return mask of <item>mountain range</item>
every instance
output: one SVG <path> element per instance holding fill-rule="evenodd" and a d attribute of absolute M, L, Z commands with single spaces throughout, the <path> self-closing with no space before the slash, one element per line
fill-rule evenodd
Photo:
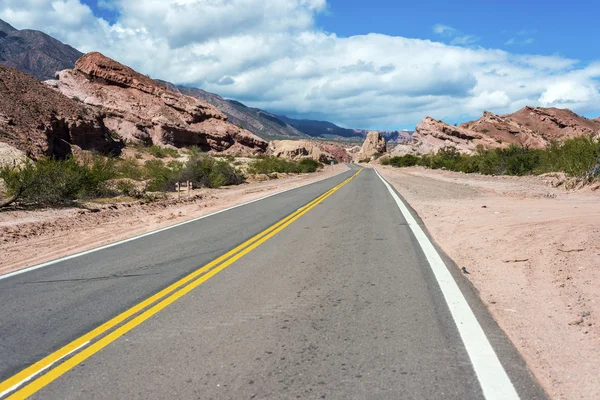
<path fill-rule="evenodd" d="M 42 32 L 34 30 L 18 30 L 0 19 L 0 64 L 25 72 L 40 80 L 53 79 L 57 71 L 73 68 L 76 61 L 84 54 L 77 50 L 57 40 Z"/>

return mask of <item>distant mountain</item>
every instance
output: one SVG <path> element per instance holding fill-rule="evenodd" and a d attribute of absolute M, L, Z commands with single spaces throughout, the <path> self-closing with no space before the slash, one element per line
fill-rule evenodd
<path fill-rule="evenodd" d="M 162 81 L 158 81 L 170 90 L 184 94 L 204 101 L 214 106 L 228 116 L 228 121 L 233 124 L 242 127 L 267 140 L 298 138 L 306 138 L 307 135 L 301 132 L 274 115 L 261 109 L 248 107 L 238 101 L 225 99 L 218 95 L 196 88 L 191 88 L 182 86 L 178 86 L 168 82 Z"/>
<path fill-rule="evenodd" d="M 78 59 L 84 54 L 77 50 L 49 36 L 42 32 L 34 30 L 18 30 L 0 19 L 0 64 L 20 70 L 33 76 L 40 80 L 53 79 L 56 72 L 61 70 L 73 68 L 77 59 Z"/>
<path fill-rule="evenodd" d="M 334 137 L 353 138 L 363 136 L 355 130 L 340 127 L 330 122 L 324 121 L 301 119 L 303 120 L 289 118 L 284 116 L 279 116 L 277 117 L 309 136 L 314 137 L 325 137 L 330 138 Z"/>
<path fill-rule="evenodd" d="M 355 139 L 363 139 L 367 137 L 369 130 L 344 128 L 338 126 L 330 122 L 326 121 L 288 118 L 284 116 L 277 116 L 279 118 L 300 131 L 312 137 L 332 139 L 336 138 Z M 389 142 L 403 141 L 409 139 L 411 131 L 387 131 L 375 130 Z"/>

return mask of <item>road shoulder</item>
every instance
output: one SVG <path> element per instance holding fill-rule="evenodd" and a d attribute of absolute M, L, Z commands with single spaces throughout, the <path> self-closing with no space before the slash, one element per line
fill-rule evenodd
<path fill-rule="evenodd" d="M 599 266 L 594 243 L 598 243 L 597 217 L 600 213 L 596 194 L 592 192 L 569 193 L 553 188 L 534 178 L 509 179 L 424 170 L 419 168 L 399 169 L 377 166 L 380 172 L 408 202 L 423 220 L 434 240 L 457 264 L 454 273 L 471 282 L 484 304 L 516 347 L 549 395 L 555 398 L 597 398 L 600 394 L 600 387 L 592 375 L 600 366 L 599 332 L 595 321 L 597 288 Z M 460 272 L 463 266 L 469 274 Z"/>

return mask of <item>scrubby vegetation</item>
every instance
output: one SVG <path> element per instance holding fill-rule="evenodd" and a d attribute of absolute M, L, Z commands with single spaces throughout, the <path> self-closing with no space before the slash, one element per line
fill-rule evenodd
<path fill-rule="evenodd" d="M 303 159 L 299 161 L 289 160 L 279 158 L 271 156 L 267 156 L 263 157 L 260 157 L 254 160 L 249 164 L 248 171 L 253 174 L 268 174 L 276 172 L 279 173 L 312 173 L 323 166 L 320 162 L 310 159 Z"/>
<path fill-rule="evenodd" d="M 563 172 L 570 176 L 590 181 L 600 176 L 600 141 L 591 137 L 580 137 L 567 140 L 563 143 L 553 143 L 545 149 L 534 149 L 513 145 L 506 148 L 490 149 L 478 148 L 475 154 L 469 155 L 462 154 L 452 147 L 441 148 L 437 153 L 419 156 L 409 155 L 382 159 L 381 164 L 402 167 L 418 165 L 434 169 L 443 169 L 468 173 L 478 172 L 489 175 L 516 175 L 541 174 L 551 172 Z"/>
<path fill-rule="evenodd" d="M 20 166 L 0 166 L 0 175 L 8 199 L 0 205 L 6 206 L 17 201 L 22 204 L 41 205 L 59 205 L 82 199 L 91 199 L 108 196 L 123 195 L 138 197 L 145 197 L 147 192 L 165 191 L 174 191 L 176 181 L 191 181 L 196 188 L 205 187 L 215 188 L 228 185 L 235 185 L 244 182 L 245 176 L 226 161 L 216 159 L 206 154 L 190 153 L 189 161 L 185 163 L 173 160 L 166 164 L 162 159 L 147 160 L 142 166 L 134 158 L 120 159 L 108 158 L 97 155 L 78 161 L 72 158 L 61 160 L 50 158 L 43 158 L 36 161 L 29 161 Z"/>
<path fill-rule="evenodd" d="M 35 162 L 29 161 L 20 167 L 10 166 L 0 166 L 0 177 L 4 182 L 4 186 L 9 198 L 2 206 L 8 205 L 17 200 L 24 203 L 54 205 L 78 199 L 97 197 L 104 194 L 107 181 L 115 177 L 115 163 L 113 159 L 97 156 L 81 164 L 71 158 L 64 160 L 58 160 L 50 158 L 44 158 Z"/>
<path fill-rule="evenodd" d="M 176 161 L 172 161 L 166 165 L 160 160 L 148 160 L 144 165 L 145 175 L 149 179 L 148 188 L 151 191 L 164 191 L 173 190 L 176 182 L 184 182 L 189 181 L 193 183 L 194 187 L 202 187 L 217 188 L 223 186 L 236 185 L 244 182 L 245 178 L 243 174 L 238 170 L 225 161 L 219 160 L 207 155 L 192 155 L 186 164 Z"/>
<path fill-rule="evenodd" d="M 171 148 L 161 147 L 156 145 L 152 145 L 152 146 L 147 147 L 147 151 L 152 155 L 157 158 L 164 158 L 168 157 L 175 158 L 179 158 L 180 156 L 179 152 L 175 149 Z"/>

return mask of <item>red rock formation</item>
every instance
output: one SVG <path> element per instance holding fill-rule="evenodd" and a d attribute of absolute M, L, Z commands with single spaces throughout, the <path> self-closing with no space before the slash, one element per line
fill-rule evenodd
<path fill-rule="evenodd" d="M 547 145 L 547 141 L 540 134 L 526 127 L 511 119 L 510 116 L 501 116 L 485 111 L 483 117 L 477 120 L 461 124 L 460 127 L 466 129 L 478 132 L 495 140 L 500 144 L 516 144 L 536 148 L 541 148 Z"/>
<path fill-rule="evenodd" d="M 0 140 L 26 153 L 29 157 L 36 158 L 43 155 L 64 157 L 72 153 L 72 146 L 77 146 L 85 150 L 93 150 L 105 153 L 118 153 L 123 144 L 112 139 L 104 123 L 104 115 L 93 108 L 82 104 L 50 89 L 34 78 L 20 71 L 0 66 Z"/>
<path fill-rule="evenodd" d="M 594 135 L 600 133 L 600 121 L 594 121 L 578 115 L 570 110 L 566 109 L 525 107 L 515 113 L 505 116 L 524 127 L 532 130 L 548 140 L 554 140 L 561 141 L 578 136 L 589 135 Z"/>
<path fill-rule="evenodd" d="M 324 151 L 332 155 L 338 162 L 345 163 L 352 161 L 352 157 L 345 148 L 339 145 L 330 143 L 325 143 L 321 145 L 321 146 Z"/>
<path fill-rule="evenodd" d="M 412 142 L 396 146 L 392 152 L 392 156 L 410 154 L 423 154 L 434 153 L 444 147 L 454 147 L 464 153 L 471 153 L 475 151 L 476 147 L 480 144 L 486 147 L 497 147 L 500 145 L 492 139 L 481 133 L 462 127 L 453 126 L 426 116 L 422 122 L 417 125 L 416 131 L 412 136 Z"/>
<path fill-rule="evenodd" d="M 486 111 L 480 119 L 464 123 L 459 126 L 452 126 L 440 121 L 427 117 L 418 125 L 412 139 L 412 143 L 399 145 L 392 151 L 392 155 L 417 154 L 425 154 L 438 151 L 442 147 L 449 146 L 454 147 L 464 153 L 472 153 L 479 144 L 486 148 L 504 147 L 514 144 L 535 148 L 544 148 L 552 141 L 560 141 L 579 136 L 600 134 L 600 120 L 591 120 L 580 116 L 566 109 L 526 107 L 514 113 L 501 116 Z"/>
<path fill-rule="evenodd" d="M 137 141 L 178 147 L 197 146 L 206 151 L 223 152 L 234 155 L 248 155 L 262 153 L 266 150 L 268 143 L 249 132 L 227 122 L 225 115 L 209 104 L 188 96 L 170 91 L 162 85 L 128 67 L 106 57 L 99 53 L 89 53 L 80 58 L 77 62 L 74 70 L 66 70 L 59 72 L 57 81 L 47 81 L 47 84 L 69 97 L 76 97 L 87 104 L 100 107 L 107 112 L 106 125 L 117 134 L 129 141 Z"/>

